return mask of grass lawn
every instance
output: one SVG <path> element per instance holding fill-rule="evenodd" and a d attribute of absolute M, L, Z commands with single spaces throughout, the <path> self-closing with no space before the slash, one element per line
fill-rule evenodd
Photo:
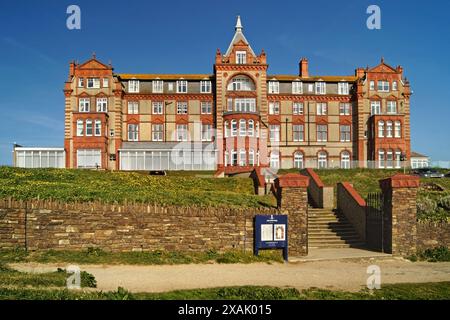
<path fill-rule="evenodd" d="M 162 251 L 140 252 L 107 252 L 97 248 L 91 248 L 83 251 L 65 251 L 55 250 L 41 251 L 28 253 L 22 249 L 12 250 L 0 250 L 0 263 L 28 262 L 47 263 L 99 264 L 106 264 L 110 265 L 115 264 L 144 265 L 184 264 L 213 262 L 222 263 L 231 263 L 282 262 L 282 250 L 261 250 L 259 256 L 255 256 L 250 252 L 246 252 L 235 250 L 226 251 L 221 253 L 211 250 L 204 252 L 174 252 Z"/>
<path fill-rule="evenodd" d="M 232 287 L 175 291 L 162 293 L 131 293 L 120 287 L 116 292 L 83 291 L 70 291 L 66 289 L 54 289 L 50 290 L 31 288 L 0 288 L 0 299 L 29 300 L 143 300 L 236 300 L 244 299 L 251 300 L 407 300 L 450 300 L 450 282 L 441 282 L 439 283 L 416 283 L 384 285 L 380 290 L 370 291 L 366 289 L 356 292 L 335 291 L 318 289 L 309 289 L 300 291 L 293 288 L 259 287 L 254 286 Z"/>
<path fill-rule="evenodd" d="M 0 198 L 9 197 L 20 199 L 30 199 L 34 198 L 59 200 L 71 202 L 78 201 L 102 201 L 110 203 L 137 202 L 153 203 L 163 205 L 233 207 L 272 207 L 277 203 L 272 195 L 262 197 L 254 195 L 253 181 L 249 178 L 213 178 L 212 172 L 171 172 L 166 176 L 151 176 L 147 174 L 131 172 L 112 172 L 70 169 L 26 169 L 6 167 L 0 167 Z"/>

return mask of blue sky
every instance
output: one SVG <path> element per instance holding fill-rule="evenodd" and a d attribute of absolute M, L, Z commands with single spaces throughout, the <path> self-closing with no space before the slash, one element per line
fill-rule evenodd
<path fill-rule="evenodd" d="M 64 122 L 64 99 L 62 88 L 68 74 L 69 60 L 85 61 L 95 51 L 99 59 L 105 62 L 111 60 L 117 73 L 212 73 L 216 48 L 225 51 L 233 35 L 236 15 L 241 15 L 246 37 L 258 54 L 262 48 L 268 53 L 269 73 L 294 74 L 298 73 L 298 62 L 301 57 L 308 57 L 310 73 L 318 75 L 351 75 L 356 67 L 375 66 L 382 57 L 393 66 L 402 65 L 414 91 L 411 101 L 412 149 L 430 156 L 435 160 L 450 160 L 450 63 L 449 59 L 450 41 L 450 1 L 434 0 L 421 5 L 408 1 L 367 1 L 361 0 L 329 1 L 321 0 L 309 1 L 217 0 L 181 1 L 82 1 L 18 0 L 0 2 L 0 164 L 10 164 L 12 160 L 11 151 L 14 142 L 29 146 L 63 146 Z M 66 25 L 66 9 L 72 3 L 80 6 L 82 15 L 81 30 L 67 30 Z M 381 7 L 382 30 L 366 29 L 366 9 L 372 3 Z"/>

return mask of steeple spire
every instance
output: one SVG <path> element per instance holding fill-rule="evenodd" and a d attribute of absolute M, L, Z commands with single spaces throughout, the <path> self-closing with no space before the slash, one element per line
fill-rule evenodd
<path fill-rule="evenodd" d="M 238 15 L 237 18 L 237 20 L 235 28 L 236 32 L 242 32 L 243 27 L 241 21 L 240 15 Z"/>

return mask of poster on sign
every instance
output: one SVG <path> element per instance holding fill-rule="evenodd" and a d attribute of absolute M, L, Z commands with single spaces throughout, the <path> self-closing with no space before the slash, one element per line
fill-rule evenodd
<path fill-rule="evenodd" d="M 255 229 L 254 249 L 255 255 L 258 255 L 260 249 L 274 249 L 278 248 L 283 249 L 283 255 L 285 260 L 287 260 L 288 239 L 287 232 L 287 215 L 255 215 Z"/>

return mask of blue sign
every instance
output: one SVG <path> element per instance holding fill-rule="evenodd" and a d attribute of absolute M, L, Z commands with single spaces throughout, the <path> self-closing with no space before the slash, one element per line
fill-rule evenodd
<path fill-rule="evenodd" d="M 255 228 L 254 251 L 255 255 L 258 255 L 259 249 L 269 249 L 282 248 L 284 260 L 288 261 L 288 228 L 287 215 L 255 215 Z"/>

